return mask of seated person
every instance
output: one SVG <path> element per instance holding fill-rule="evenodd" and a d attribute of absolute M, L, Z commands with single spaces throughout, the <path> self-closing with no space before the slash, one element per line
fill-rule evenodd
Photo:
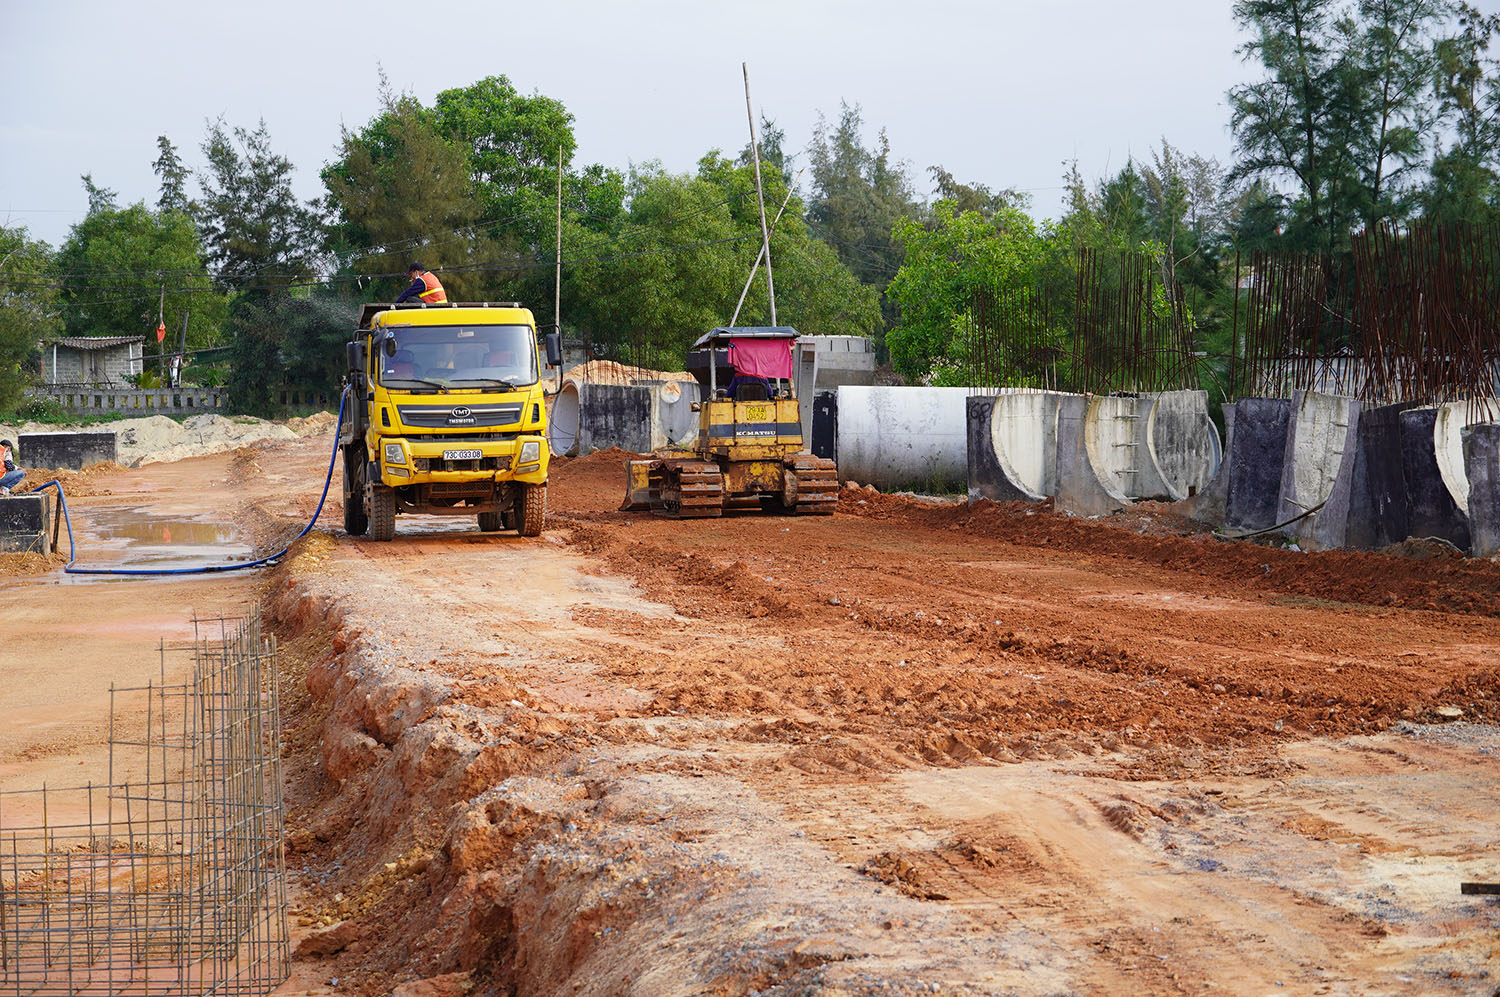
<path fill-rule="evenodd" d="M 410 379 L 418 377 L 414 357 L 410 350 L 400 348 L 389 360 L 383 373 L 385 377 L 397 379 Z"/>
<path fill-rule="evenodd" d="M 17 466 L 14 460 L 14 448 L 10 440 L 0 440 L 0 467 L 4 467 L 0 474 L 0 496 L 10 496 L 12 488 L 18 486 L 25 477 L 25 472 Z"/>
<path fill-rule="evenodd" d="M 748 401 L 769 400 L 772 396 L 772 389 L 769 381 L 764 377 L 741 374 L 737 370 L 727 386 L 728 397 L 735 400 Z"/>
<path fill-rule="evenodd" d="M 506 349 L 496 349 L 491 351 L 486 355 L 484 365 L 488 367 L 512 367 L 515 363 L 515 355 L 513 351 Z"/>

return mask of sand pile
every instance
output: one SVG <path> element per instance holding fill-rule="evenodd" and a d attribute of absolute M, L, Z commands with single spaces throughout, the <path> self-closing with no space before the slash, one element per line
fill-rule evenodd
<path fill-rule="evenodd" d="M 563 379 L 597 384 L 628 385 L 644 380 L 679 381 L 694 381 L 693 374 L 681 371 L 670 372 L 623 364 L 608 360 L 593 360 L 586 363 L 576 365 L 565 372 Z"/>
<path fill-rule="evenodd" d="M 330 432 L 337 421 L 335 413 L 322 412 L 306 417 L 296 417 L 280 423 L 247 416 L 197 415 L 180 422 L 162 415 L 132 419 L 86 427 L 75 427 L 27 423 L 20 426 L 0 426 L 0 437 L 13 440 L 23 433 L 55 432 L 75 428 L 90 432 L 111 431 L 117 435 L 118 463 L 125 466 L 177 460 L 227 451 L 264 440 L 287 440 Z M 26 466 L 25 451 L 19 454 L 21 466 Z"/>

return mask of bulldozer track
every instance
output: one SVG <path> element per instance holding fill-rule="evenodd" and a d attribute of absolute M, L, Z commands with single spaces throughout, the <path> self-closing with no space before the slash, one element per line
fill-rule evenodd
<path fill-rule="evenodd" d="M 799 515 L 832 515 L 836 507 L 839 488 L 836 465 L 832 460 L 808 455 L 800 455 L 792 459 L 791 469 L 797 480 L 797 501 L 793 511 Z"/>
<path fill-rule="evenodd" d="M 705 461 L 664 462 L 663 471 L 664 478 L 662 490 L 663 505 L 653 510 L 659 514 L 674 518 L 705 518 L 723 516 L 723 491 L 721 471 L 716 464 Z"/>

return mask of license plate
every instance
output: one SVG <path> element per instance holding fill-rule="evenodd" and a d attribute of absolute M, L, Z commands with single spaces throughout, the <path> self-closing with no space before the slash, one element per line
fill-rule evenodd
<path fill-rule="evenodd" d="M 747 406 L 745 418 L 750 421 L 764 421 L 770 419 L 769 407 L 762 405 Z"/>
<path fill-rule="evenodd" d="M 467 460 L 480 459 L 483 455 L 481 450 L 477 449 L 457 449 L 443 451 L 443 460 Z"/>

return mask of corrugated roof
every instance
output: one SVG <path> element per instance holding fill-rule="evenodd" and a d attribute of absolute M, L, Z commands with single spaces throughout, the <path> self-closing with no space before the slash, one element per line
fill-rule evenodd
<path fill-rule="evenodd" d="M 86 350 L 100 349 L 127 344 L 141 343 L 144 337 L 136 336 L 124 336 L 122 337 L 65 337 L 54 341 L 57 345 Z"/>

